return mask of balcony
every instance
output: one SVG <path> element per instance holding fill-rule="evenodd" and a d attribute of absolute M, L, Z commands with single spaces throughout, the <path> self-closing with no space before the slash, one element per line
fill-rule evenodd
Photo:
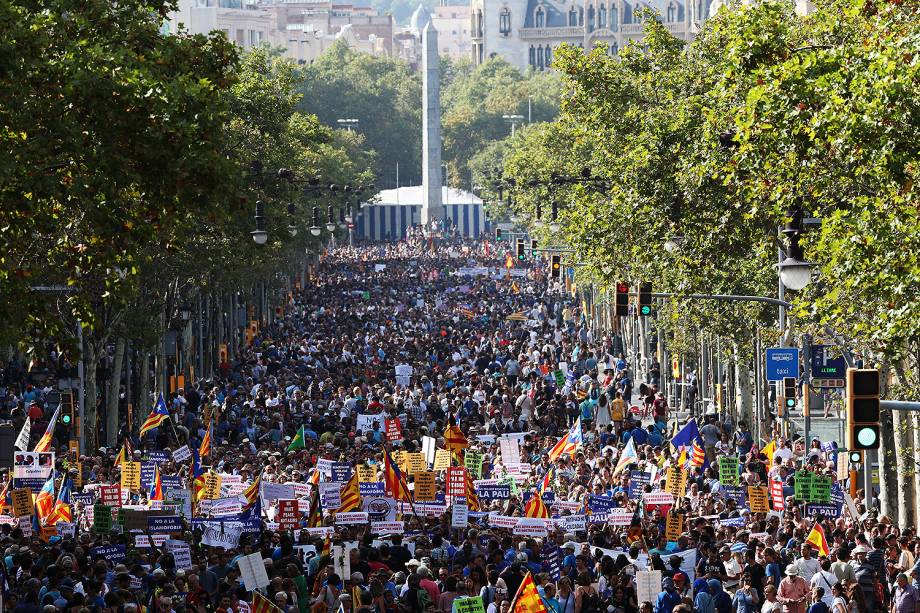
<path fill-rule="evenodd" d="M 640 23 L 638 24 L 622 24 L 619 31 L 623 34 L 644 34 L 645 24 Z M 682 22 L 676 22 L 674 23 L 665 23 L 664 25 L 669 32 L 673 34 L 683 34 L 687 28 L 686 24 Z"/>
<path fill-rule="evenodd" d="M 555 27 L 533 28 L 519 28 L 519 38 L 523 40 L 538 39 L 544 39 L 548 38 L 552 39 L 567 38 L 583 37 L 585 32 L 584 27 L 578 26 L 572 27 Z"/>

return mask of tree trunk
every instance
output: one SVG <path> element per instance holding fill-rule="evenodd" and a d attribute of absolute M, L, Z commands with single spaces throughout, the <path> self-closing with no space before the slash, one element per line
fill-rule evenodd
<path fill-rule="evenodd" d="M 139 427 L 146 415 L 151 396 L 150 383 L 150 355 L 149 351 L 145 346 L 140 353 L 139 369 L 140 368 L 139 387 L 137 396 L 138 400 L 137 404 L 133 408 L 133 418 L 132 431 Z"/>
<path fill-rule="evenodd" d="M 892 410 L 882 409 L 880 413 L 880 428 L 881 432 L 880 447 L 878 451 L 880 480 L 879 493 L 881 514 L 893 519 L 896 518 L 897 509 L 898 460 L 895 447 L 894 417 Z M 889 365 L 884 361 L 880 373 L 881 393 L 885 395 L 888 381 Z M 871 467 L 866 467 L 867 471 Z"/>
<path fill-rule="evenodd" d="M 167 373 L 165 349 L 165 335 L 166 327 L 165 323 L 166 317 L 165 308 L 161 312 L 159 316 L 157 340 L 155 347 L 155 394 L 163 393 L 165 397 L 168 382 L 166 379 Z"/>
<path fill-rule="evenodd" d="M 738 342 L 733 342 L 734 356 L 734 366 L 736 381 L 736 411 L 737 419 L 736 424 L 743 421 L 749 425 L 753 423 L 752 414 L 752 383 L 748 364 L 743 360 L 739 350 Z"/>
<path fill-rule="evenodd" d="M 109 388 L 107 397 L 106 416 L 106 446 L 114 446 L 118 443 L 119 423 L 119 403 L 121 387 L 121 378 L 126 345 L 126 339 L 120 335 L 116 337 L 115 348 L 108 384 Z"/>
<path fill-rule="evenodd" d="M 910 425 L 910 418 L 907 411 L 897 411 L 894 417 L 895 441 L 895 450 L 898 465 L 897 476 L 897 496 L 898 524 L 903 530 L 914 523 L 913 507 L 914 493 L 914 485 L 911 471 L 905 465 L 905 458 L 912 454 L 911 446 L 913 438 Z"/>
<path fill-rule="evenodd" d="M 96 427 L 97 413 L 96 409 L 97 395 L 96 377 L 97 371 L 97 360 L 95 347 L 91 335 L 84 331 L 83 341 L 85 398 L 84 421 L 81 426 L 84 430 L 86 453 L 94 453 L 99 449 L 96 433 Z"/>
<path fill-rule="evenodd" d="M 916 495 L 920 490 L 920 472 L 914 464 L 910 468 L 914 482 L 914 493 L 915 491 L 914 502 L 915 506 L 914 511 L 914 518 L 920 517 L 920 501 Z M 914 412 L 908 412 L 913 422 L 912 426 L 913 430 L 913 450 L 920 449 L 920 415 Z"/>

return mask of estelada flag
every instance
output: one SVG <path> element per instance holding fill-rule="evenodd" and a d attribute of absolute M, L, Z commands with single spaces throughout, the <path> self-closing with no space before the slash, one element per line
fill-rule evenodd
<path fill-rule="evenodd" d="M 532 576 L 529 571 L 521 583 L 509 609 L 513 613 L 550 613 L 540 596 Z"/>
<path fill-rule="evenodd" d="M 581 424 L 581 418 L 579 417 L 572 426 L 567 434 L 550 450 L 548 455 L 550 462 L 554 462 L 563 455 L 568 455 L 570 458 L 574 457 L 578 449 L 583 444 L 583 440 Z"/>
<path fill-rule="evenodd" d="M 32 452 L 47 452 L 51 447 L 52 439 L 57 420 L 61 409 L 60 403 L 59 405 L 53 414 L 45 432 L 36 444 Z"/>
<path fill-rule="evenodd" d="M 820 556 L 829 556 L 829 549 L 824 532 L 819 523 L 816 522 L 805 540 L 816 548 Z"/>
<path fill-rule="evenodd" d="M 168 419 L 170 415 L 162 393 L 158 397 L 157 403 L 150 414 L 142 425 L 139 432 L 140 436 L 142 436 L 148 431 L 158 427 Z"/>

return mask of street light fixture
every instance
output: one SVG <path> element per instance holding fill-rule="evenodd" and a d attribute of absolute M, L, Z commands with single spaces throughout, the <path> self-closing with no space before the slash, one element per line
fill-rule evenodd
<path fill-rule="evenodd" d="M 340 127 L 345 127 L 350 133 L 354 127 L 356 128 L 359 123 L 359 120 L 354 118 L 341 118 L 336 120 Z"/>
<path fill-rule="evenodd" d="M 289 203 L 287 208 L 289 216 L 291 217 L 289 227 L 288 225 L 288 230 L 291 237 L 296 237 L 298 230 L 297 226 L 293 222 L 296 211 L 295 207 L 293 203 Z"/>
<path fill-rule="evenodd" d="M 334 218 L 334 207 L 329 204 L 327 212 L 327 219 L 326 228 L 328 232 L 332 233 L 336 228 L 336 224 Z"/>
<path fill-rule="evenodd" d="M 799 242 L 800 236 L 804 230 L 802 209 L 801 205 L 796 205 L 789 213 L 790 218 L 782 232 L 786 236 L 788 243 L 784 258 L 778 265 L 780 280 L 785 287 L 794 291 L 801 290 L 811 282 L 811 263 L 805 261 L 804 252 Z"/>
<path fill-rule="evenodd" d="M 320 236 L 321 232 L 321 228 L 319 226 L 319 218 L 318 207 L 312 207 L 312 224 L 310 229 L 311 234 L 316 237 Z"/>
<path fill-rule="evenodd" d="M 516 124 L 524 119 L 523 115 L 515 114 L 506 114 L 501 117 L 506 121 L 510 123 L 511 127 L 511 136 L 514 137 L 515 133 Z"/>
<path fill-rule="evenodd" d="M 257 245 L 263 245 L 267 242 L 268 234 L 264 227 L 264 203 L 260 200 L 256 202 L 256 210 L 255 219 L 256 229 L 250 232 L 251 235 L 254 241 Z"/>

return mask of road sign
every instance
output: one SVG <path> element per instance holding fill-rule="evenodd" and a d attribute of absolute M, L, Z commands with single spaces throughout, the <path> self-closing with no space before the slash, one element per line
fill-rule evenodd
<path fill-rule="evenodd" d="M 845 387 L 845 381 L 847 365 L 842 356 L 837 356 L 830 346 L 820 345 L 811 345 L 811 363 L 812 385 L 816 387 Z"/>
<path fill-rule="evenodd" d="M 790 347 L 774 347 L 766 349 L 766 372 L 768 381 L 779 381 L 786 377 L 799 378 L 799 352 L 798 348 Z"/>

